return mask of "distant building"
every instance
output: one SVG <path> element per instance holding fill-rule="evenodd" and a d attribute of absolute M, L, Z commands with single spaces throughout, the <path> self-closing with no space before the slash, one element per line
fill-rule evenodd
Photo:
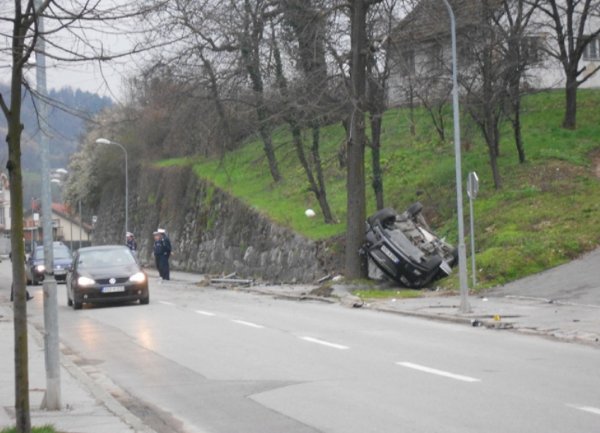
<path fill-rule="evenodd" d="M 450 21 L 447 9 L 441 0 L 421 0 L 415 7 L 400 23 L 392 34 L 392 70 L 389 81 L 388 96 L 390 105 L 400 105 L 407 102 L 416 88 L 422 87 L 426 93 L 432 91 L 441 95 L 448 94 L 449 78 L 451 71 L 451 50 Z M 522 45 L 522 52 L 530 58 L 524 86 L 535 89 L 559 89 L 565 87 L 565 76 L 563 67 L 556 59 L 548 55 L 547 51 L 557 51 L 555 36 L 547 26 L 549 20 L 542 12 L 536 11 L 530 20 Z M 481 3 L 471 0 L 449 0 L 455 14 L 459 73 L 467 71 L 474 64 L 473 49 L 477 44 L 475 36 L 482 25 Z M 583 71 L 580 79 L 587 75 L 592 75 L 580 88 L 600 88 L 600 72 L 593 73 L 600 64 L 600 37 L 596 37 L 585 49 L 579 66 Z M 592 35 L 600 27 L 600 19 L 596 16 L 589 19 L 586 35 Z M 488 3 L 492 7 L 502 7 L 502 1 L 492 0 Z"/>
<path fill-rule="evenodd" d="M 92 226 L 81 221 L 78 216 L 74 215 L 71 211 L 69 207 L 63 204 L 52 203 L 52 218 L 53 240 L 57 241 L 61 241 L 71 247 L 78 247 L 81 242 L 82 247 L 91 245 L 92 231 Z M 31 209 L 25 214 L 24 228 L 26 244 L 31 244 L 35 243 L 39 244 L 43 242 L 43 229 L 41 223 L 41 218 L 39 212 L 39 203 L 34 202 Z"/>

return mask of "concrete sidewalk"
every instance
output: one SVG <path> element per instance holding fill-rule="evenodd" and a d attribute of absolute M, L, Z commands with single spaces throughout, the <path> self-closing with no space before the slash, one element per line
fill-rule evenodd
<path fill-rule="evenodd" d="M 42 334 L 30 324 L 28 333 L 29 349 L 29 375 L 31 418 L 32 426 L 52 425 L 62 433 L 132 433 L 137 432 L 154 433 L 126 409 L 105 390 L 100 387 L 68 357 L 61 353 L 61 388 L 63 409 L 59 411 L 48 411 L 39 409 L 44 395 L 46 385 L 45 364 Z M 14 409 L 14 349 L 13 312 L 7 297 L 0 295 L 0 345 L 3 355 L 0 360 L 0 430 L 6 427 L 15 427 Z M 32 302 L 43 302 L 36 297 Z"/>

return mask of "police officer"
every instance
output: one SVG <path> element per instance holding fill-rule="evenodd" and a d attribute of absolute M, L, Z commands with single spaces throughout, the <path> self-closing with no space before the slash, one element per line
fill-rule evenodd
<path fill-rule="evenodd" d="M 170 280 L 169 263 L 168 259 L 171 253 L 171 248 L 169 240 L 165 241 L 165 233 L 157 230 L 153 233 L 154 237 L 154 243 L 153 252 L 155 257 L 155 261 L 161 280 Z"/>
<path fill-rule="evenodd" d="M 128 232 L 126 234 L 126 244 L 129 249 L 133 252 L 136 252 L 137 250 L 137 243 L 133 234 L 134 233 Z"/>
<path fill-rule="evenodd" d="M 169 259 L 172 252 L 172 248 L 170 240 L 167 233 L 165 229 L 159 228 L 158 227 L 157 232 L 160 233 L 163 244 L 164 251 L 163 256 L 163 261 L 162 265 L 163 273 L 162 278 L 165 280 L 170 280 L 170 268 Z"/>

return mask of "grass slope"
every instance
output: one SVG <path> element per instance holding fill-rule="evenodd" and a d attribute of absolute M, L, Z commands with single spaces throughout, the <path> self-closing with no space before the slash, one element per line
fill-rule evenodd
<path fill-rule="evenodd" d="M 523 135 L 528 162 L 519 165 L 510 127 L 504 124 L 499 164 L 504 186 L 500 191 L 493 188 L 487 150 L 476 128 L 463 116 L 461 129 L 463 146 L 462 162 L 464 172 L 477 171 L 480 179 L 480 194 L 475 202 L 476 240 L 478 279 L 482 287 L 504 283 L 565 262 L 595 247 L 600 239 L 600 182 L 595 171 L 600 159 L 600 91 L 579 91 L 578 130 L 568 131 L 560 128 L 564 105 L 562 92 L 546 92 L 529 96 L 524 100 Z M 312 239 L 323 239 L 344 233 L 346 213 L 345 171 L 339 168 L 337 154 L 344 141 L 344 132 L 340 124 L 323 128 L 321 151 L 326 173 L 328 198 L 338 224 L 322 224 L 316 199 L 308 190 L 306 178 L 299 164 L 287 128 L 277 129 L 273 138 L 284 179 L 279 185 L 272 183 L 260 142 L 257 138 L 219 161 L 170 160 L 161 162 L 163 166 L 193 163 L 198 175 L 241 199 L 276 222 L 289 227 Z M 425 111 L 416 111 L 416 136 L 409 135 L 408 110 L 396 109 L 385 113 L 382 141 L 382 162 L 385 169 L 384 181 L 386 205 L 401 210 L 417 199 L 424 203 L 426 215 L 438 234 L 456 243 L 457 236 L 455 179 L 451 124 L 451 111 L 447 112 L 447 141 L 441 144 Z M 368 213 L 374 212 L 374 200 L 370 186 L 368 192 Z M 311 207 L 318 213 L 315 219 L 306 218 L 303 211 Z M 450 277 L 441 284 L 451 288 L 458 283 Z M 366 151 L 366 173 L 370 173 L 370 153 Z M 465 194 L 465 215 L 468 219 L 468 202 Z"/>

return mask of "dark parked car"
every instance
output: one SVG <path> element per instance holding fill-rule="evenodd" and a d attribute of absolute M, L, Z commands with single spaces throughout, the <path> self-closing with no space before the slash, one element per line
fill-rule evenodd
<path fill-rule="evenodd" d="M 368 218 L 365 250 L 374 263 L 390 278 L 404 286 L 412 288 L 421 288 L 436 280 L 452 274 L 452 267 L 458 263 L 457 249 L 435 235 L 426 222 L 422 214 L 422 204 L 417 202 L 412 205 L 404 212 L 400 214 L 390 208 L 383 209 Z"/>
<path fill-rule="evenodd" d="M 80 248 L 75 254 L 72 266 L 67 278 L 67 303 L 75 309 L 81 309 L 84 303 L 96 303 L 122 301 L 126 302 L 139 300 L 140 304 L 149 304 L 149 297 L 148 278 L 129 248 L 119 245 L 111 245 Z"/>
<path fill-rule="evenodd" d="M 25 271 L 28 284 L 32 284 L 36 285 L 44 280 L 45 267 L 44 260 L 44 247 L 41 245 L 35 247 L 26 261 Z M 66 245 L 61 242 L 53 242 L 53 272 L 57 282 L 65 282 L 67 273 L 72 261 L 72 255 L 70 250 Z"/>

